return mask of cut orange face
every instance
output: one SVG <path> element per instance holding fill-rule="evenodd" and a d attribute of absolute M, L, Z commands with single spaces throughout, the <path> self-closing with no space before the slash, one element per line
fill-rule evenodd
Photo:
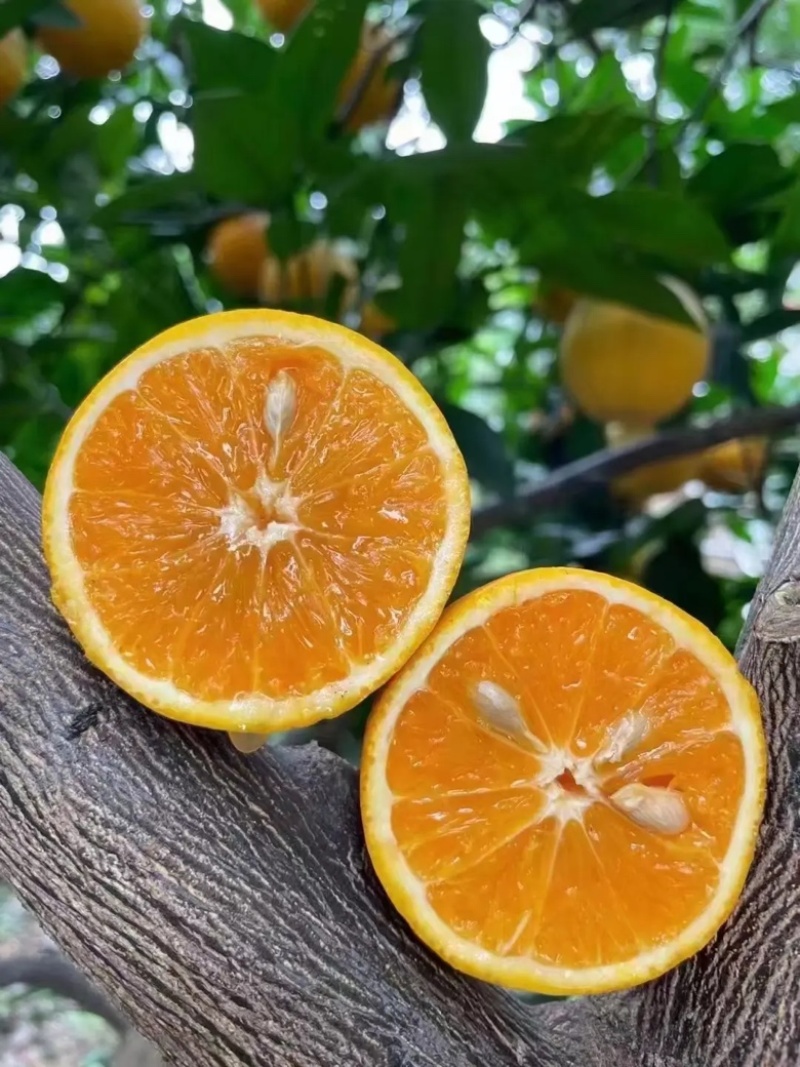
<path fill-rule="evenodd" d="M 752 858 L 765 792 L 765 747 L 757 699 L 728 652 L 699 622 L 639 587 L 603 574 L 571 569 L 544 569 L 506 577 L 464 598 L 447 611 L 430 637 L 383 694 L 369 720 L 362 763 L 362 810 L 367 843 L 376 871 L 395 905 L 422 939 L 451 964 L 478 977 L 520 989 L 561 994 L 619 989 L 655 977 L 695 952 L 708 941 L 733 908 Z"/>
<path fill-rule="evenodd" d="M 359 334 L 312 317 L 263 310 L 222 313 L 179 325 L 133 353 L 102 381 L 75 414 L 59 447 L 46 485 L 43 521 L 45 551 L 52 576 L 54 599 L 91 659 L 128 692 L 154 710 L 173 718 L 233 732 L 265 732 L 308 724 L 348 709 L 394 674 L 436 622 L 460 568 L 469 524 L 469 489 L 463 461 L 442 416 L 420 384 L 394 357 Z"/>

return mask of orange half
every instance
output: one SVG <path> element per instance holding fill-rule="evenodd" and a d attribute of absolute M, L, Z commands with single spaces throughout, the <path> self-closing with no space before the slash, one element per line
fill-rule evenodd
<path fill-rule="evenodd" d="M 446 612 L 431 636 L 382 695 L 369 721 L 362 763 L 362 811 L 367 843 L 377 873 L 394 903 L 420 937 L 452 965 L 488 981 L 545 993 L 589 993 L 626 987 L 661 974 L 705 945 L 732 909 L 751 861 L 763 805 L 766 758 L 758 702 L 729 653 L 700 623 L 642 588 L 605 575 L 570 569 L 544 569 L 506 577 L 464 598 Z"/>
<path fill-rule="evenodd" d="M 54 599 L 92 661 L 145 705 L 172 718 L 235 732 L 266 732 L 304 725 L 349 709 L 397 670 L 436 622 L 458 573 L 468 532 L 469 489 L 463 461 L 440 412 L 414 377 L 391 354 L 350 330 L 311 317 L 261 310 L 217 314 L 176 326 L 136 351 L 100 382 L 72 419 L 55 456 L 45 491 L 43 529 Z"/>

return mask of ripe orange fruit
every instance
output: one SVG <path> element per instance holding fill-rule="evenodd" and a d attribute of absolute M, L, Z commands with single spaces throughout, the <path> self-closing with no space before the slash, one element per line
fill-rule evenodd
<path fill-rule="evenodd" d="M 703 453 L 698 452 L 644 465 L 627 474 L 613 479 L 611 487 L 615 495 L 631 504 L 639 505 L 654 495 L 675 492 L 688 482 L 703 477 Z M 636 427 L 628 427 L 613 423 L 606 427 L 606 439 L 611 446 L 618 446 L 650 436 L 650 432 Z"/>
<path fill-rule="evenodd" d="M 97 78 L 107 76 L 110 72 L 122 69 L 130 63 L 145 31 L 145 21 L 141 13 L 138 0 L 65 0 L 65 6 L 82 21 L 80 26 L 72 27 L 40 26 L 37 36 L 41 48 L 56 59 L 64 71 L 78 78 Z"/>
<path fill-rule="evenodd" d="M 261 265 L 258 290 L 261 301 L 268 306 L 283 306 L 287 304 L 309 304 L 315 312 L 322 312 L 324 303 L 331 287 L 338 276 L 344 279 L 340 311 L 347 311 L 355 301 L 357 293 L 358 270 L 354 262 L 338 251 L 328 242 L 320 240 L 283 262 L 274 256 L 268 256 Z"/>
<path fill-rule="evenodd" d="M 764 799 L 766 755 L 757 697 L 719 641 L 698 622 L 645 589 L 607 575 L 555 567 L 508 576 L 465 597 L 446 611 L 433 633 L 380 697 L 368 722 L 361 768 L 362 811 L 367 844 L 375 869 L 394 904 L 420 937 L 449 963 L 484 980 L 551 994 L 593 993 L 626 987 L 653 978 L 694 953 L 707 942 L 732 910 L 752 859 Z"/>
<path fill-rule="evenodd" d="M 706 374 L 710 351 L 710 345 L 701 306 L 693 293 L 680 283 L 668 280 L 669 285 L 697 325 L 693 327 L 653 316 L 629 307 L 592 299 L 580 299 L 567 319 L 561 341 L 560 362 L 562 381 L 583 413 L 600 423 L 618 420 L 629 425 L 650 426 L 676 412 L 688 401 L 694 385 Z"/>
<path fill-rule="evenodd" d="M 27 46 L 25 37 L 21 30 L 15 29 L 10 31 L 0 39 L 0 108 L 15 96 L 24 83 L 27 69 Z"/>
<path fill-rule="evenodd" d="M 236 733 L 261 733 L 303 725 L 344 712 L 391 676 L 432 628 L 453 586 L 463 555 L 469 524 L 469 489 L 464 464 L 444 419 L 423 387 L 393 356 L 354 332 L 308 316 L 249 309 L 212 315 L 173 327 L 133 353 L 98 384 L 73 417 L 60 443 L 46 484 L 43 515 L 44 544 L 56 603 L 91 660 L 130 694 L 164 716 Z"/>
<path fill-rule="evenodd" d="M 365 24 L 359 50 L 340 88 L 338 100 L 339 110 L 348 109 L 351 101 L 358 95 L 359 101 L 345 123 L 345 128 L 353 134 L 365 126 L 390 119 L 395 111 L 401 91 L 401 84 L 397 79 L 387 76 L 391 60 L 389 55 L 392 38 L 386 30 L 379 26 Z M 375 58 L 380 52 L 380 59 Z"/>
<path fill-rule="evenodd" d="M 262 265 L 268 254 L 267 231 L 269 216 L 263 213 L 251 213 L 225 219 L 216 225 L 210 234 L 206 251 L 210 271 L 225 289 L 243 298 L 254 297 L 258 294 L 259 277 Z"/>
<path fill-rule="evenodd" d="M 627 474 L 614 479 L 612 485 L 613 492 L 622 499 L 638 504 L 655 495 L 675 492 L 689 481 L 700 480 L 703 476 L 701 455 L 696 453 L 645 465 Z"/>
<path fill-rule="evenodd" d="M 263 15 L 275 29 L 285 34 L 292 30 L 311 5 L 314 0 L 257 0 L 259 6 Z"/>
<path fill-rule="evenodd" d="M 752 437 L 733 440 L 707 450 L 703 453 L 702 478 L 710 488 L 722 491 L 737 492 L 753 488 L 760 481 L 767 458 L 768 444 L 764 438 Z"/>

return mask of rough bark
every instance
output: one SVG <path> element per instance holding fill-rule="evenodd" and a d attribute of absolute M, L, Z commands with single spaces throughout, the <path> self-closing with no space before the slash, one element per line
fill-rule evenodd
<path fill-rule="evenodd" d="M 60 945 L 120 1007 L 135 1027 L 159 1045 L 169 1061 L 180 1065 L 300 1067 L 632 1067 L 715 1067 L 788 1067 L 798 1061 L 798 912 L 796 807 L 798 732 L 795 720 L 800 644 L 800 494 L 793 495 L 773 564 L 757 598 L 741 660 L 764 700 L 772 749 L 772 784 L 759 856 L 742 904 L 710 949 L 666 978 L 632 994 L 531 1006 L 452 972 L 417 943 L 388 904 L 366 861 L 359 825 L 355 774 L 342 760 L 313 746 L 278 749 L 245 760 L 212 733 L 174 725 L 136 706 L 86 662 L 49 602 L 47 578 L 38 547 L 39 496 L 0 456 L 0 869 Z"/>

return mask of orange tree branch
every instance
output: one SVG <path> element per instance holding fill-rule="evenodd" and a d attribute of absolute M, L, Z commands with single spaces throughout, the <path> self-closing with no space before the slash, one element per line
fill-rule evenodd
<path fill-rule="evenodd" d="M 657 433 L 628 445 L 602 450 L 550 472 L 543 480 L 523 489 L 516 495 L 478 509 L 473 517 L 471 536 L 474 540 L 493 529 L 511 524 L 523 524 L 530 521 L 537 510 L 558 506 L 590 487 L 628 473 L 647 464 L 687 454 L 737 438 L 753 435 L 770 435 L 800 423 L 800 404 L 788 406 L 773 406 L 742 411 L 703 426 L 691 427 Z"/>

